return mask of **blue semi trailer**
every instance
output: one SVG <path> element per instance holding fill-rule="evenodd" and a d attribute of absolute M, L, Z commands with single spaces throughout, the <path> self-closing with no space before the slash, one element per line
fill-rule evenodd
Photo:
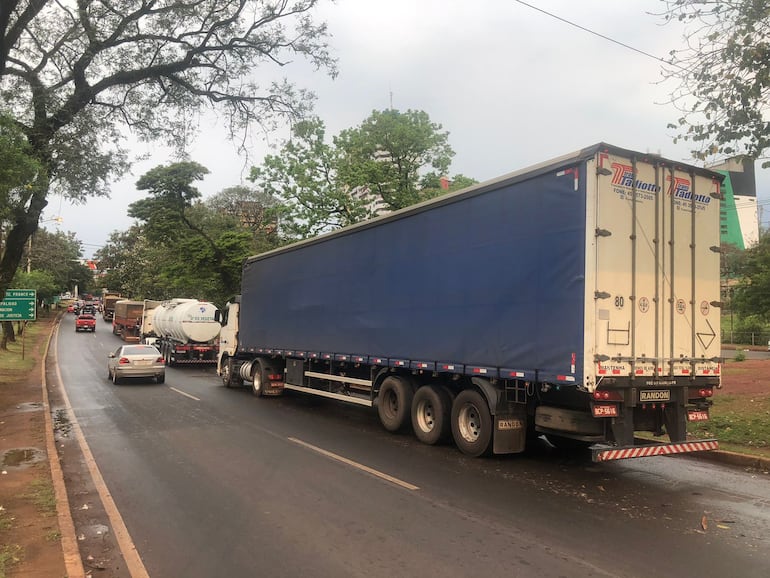
<path fill-rule="evenodd" d="M 524 451 L 528 441 L 543 435 L 556 446 L 590 446 L 596 461 L 716 449 L 716 440 L 688 441 L 687 422 L 708 420 L 712 394 L 720 383 L 720 175 L 708 170 L 602 143 L 369 221 L 249 258 L 243 265 L 242 292 L 222 312 L 218 372 L 228 388 L 249 382 L 256 396 L 277 395 L 288 389 L 376 408 L 382 425 L 391 432 L 412 429 L 419 440 L 432 445 L 451 439 L 463 453 L 473 456 Z M 641 431 L 656 434 L 665 442 L 638 441 Z"/>

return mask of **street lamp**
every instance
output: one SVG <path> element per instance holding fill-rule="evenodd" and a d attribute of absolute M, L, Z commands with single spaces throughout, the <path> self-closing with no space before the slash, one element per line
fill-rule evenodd
<path fill-rule="evenodd" d="M 31 259 L 32 243 L 32 239 L 34 234 L 30 234 L 28 241 L 27 269 L 28 275 L 31 271 Z M 59 224 L 63 221 L 63 217 L 59 216 L 55 216 L 55 217 L 39 221 L 39 224 L 54 221 Z"/>

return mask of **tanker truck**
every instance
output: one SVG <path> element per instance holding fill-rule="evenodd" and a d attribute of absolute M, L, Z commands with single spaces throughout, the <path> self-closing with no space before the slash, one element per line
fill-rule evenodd
<path fill-rule="evenodd" d="M 126 299 L 122 299 L 115 302 L 114 306 L 113 325 L 113 334 L 119 335 L 124 341 L 140 341 L 140 330 L 143 308 L 144 305 L 142 301 L 135 301 Z"/>
<path fill-rule="evenodd" d="M 467 456 L 524 452 L 528 444 L 546 440 L 557 447 L 585 447 L 596 462 L 718 449 L 718 441 L 688 439 L 687 424 L 708 420 L 712 396 L 720 384 L 720 173 L 602 143 L 367 221 L 245 259 L 242 270 L 241 293 L 222 310 L 218 372 L 227 388 L 249 384 L 254 394 L 263 399 L 289 390 L 373 408 L 388 432 L 412 431 L 422 443 L 436 444 L 451 440 Z"/>
<path fill-rule="evenodd" d="M 221 327 L 215 318 L 217 307 L 211 303 L 192 299 L 176 298 L 161 302 L 158 306 L 153 308 L 152 319 L 153 330 L 157 340 L 155 344 L 161 352 L 168 366 L 179 364 L 217 364 L 218 338 Z"/>

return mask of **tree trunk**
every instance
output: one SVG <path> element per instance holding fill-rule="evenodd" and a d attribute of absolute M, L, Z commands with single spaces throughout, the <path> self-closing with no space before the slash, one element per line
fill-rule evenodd
<path fill-rule="evenodd" d="M 13 321 L 2 321 L 2 327 L 3 331 L 2 334 L 2 338 L 0 341 L 0 349 L 7 350 L 7 346 L 8 342 L 15 342 L 15 334 L 13 325 Z"/>

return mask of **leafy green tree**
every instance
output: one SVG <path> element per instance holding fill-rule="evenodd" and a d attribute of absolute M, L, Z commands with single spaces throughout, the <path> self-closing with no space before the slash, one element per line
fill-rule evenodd
<path fill-rule="evenodd" d="M 93 275 L 90 269 L 82 263 L 82 252 L 80 243 L 73 232 L 64 233 L 60 231 L 50 232 L 45 228 L 37 231 L 31 239 L 27 247 L 31 249 L 28 256 L 30 268 L 34 271 L 43 271 L 51 274 L 58 292 L 72 289 L 76 283 L 81 292 L 90 292 L 95 289 Z"/>
<path fill-rule="evenodd" d="M 423 112 L 386 110 L 381 112 L 376 111 L 358 127 L 344 131 L 328 144 L 324 122 L 317 117 L 295 124 L 290 141 L 284 143 L 278 155 L 268 155 L 261 166 L 252 168 L 250 179 L 279 202 L 272 208 L 280 224 L 280 231 L 290 239 L 310 237 L 376 216 L 383 210 L 395 210 L 448 192 L 439 181 L 447 175 L 453 153 L 448 144 L 448 135 Z M 457 190 L 474 183 L 471 179 L 458 174 L 447 190 Z"/>
<path fill-rule="evenodd" d="M 339 179 L 352 187 L 365 187 L 384 202 L 390 210 L 396 210 L 429 199 L 428 193 L 436 190 L 423 188 L 420 183 L 426 179 L 436 179 L 447 175 L 454 152 L 448 143 L 448 133 L 442 130 L 442 125 L 431 122 L 427 112 L 410 110 L 405 112 L 389 109 L 382 111 L 374 111 L 360 126 L 343 131 L 335 140 L 335 146 L 341 151 L 342 159 L 339 169 Z"/>
<path fill-rule="evenodd" d="M 741 317 L 756 315 L 761 317 L 766 321 L 770 321 L 770 234 L 765 234 L 760 236 L 758 244 L 744 252 L 740 264 L 737 268 L 739 281 L 732 287 L 732 301 L 736 310 Z"/>
<path fill-rule="evenodd" d="M 154 272 L 154 291 L 139 291 L 149 298 L 192 297 L 221 301 L 238 292 L 240 285 L 240 268 L 243 259 L 254 250 L 253 236 L 245 227 L 238 227 L 236 218 L 213 210 L 200 201 L 201 195 L 192 182 L 203 178 L 208 170 L 198 163 L 187 161 L 153 168 L 137 181 L 137 189 L 149 191 L 149 196 L 130 205 L 128 214 L 139 221 L 145 245 L 138 247 L 138 257 L 144 261 L 144 278 L 150 272 Z"/>
<path fill-rule="evenodd" d="M 0 113 L 0 225 L 11 218 L 16 213 L 24 210 L 25 187 L 34 181 L 40 169 L 38 162 L 32 157 L 30 148 L 23 134 L 12 118 L 5 114 Z"/>
<path fill-rule="evenodd" d="M 328 52 L 326 25 L 314 23 L 313 14 L 320 0 L 284 0 L 276 3 L 263 0 L 110 0 L 63 2 L 56 0 L 4 0 L 0 5 L 0 102 L 17 124 L 39 169 L 19 205 L 25 209 L 10 215 L 5 250 L 0 261 L 0 298 L 4 293 L 19 266 L 27 239 L 34 233 L 51 190 L 75 201 L 84 201 L 88 196 L 108 194 L 110 179 L 125 173 L 129 162 L 125 147 L 126 127 L 141 140 L 164 140 L 183 151 L 193 136 L 199 114 L 210 105 L 223 112 L 233 138 L 257 126 L 269 131 L 279 118 L 304 116 L 312 101 L 312 94 L 295 88 L 286 80 L 269 82 L 258 76 L 267 67 L 279 68 L 297 56 L 334 74 L 336 64 Z"/>
<path fill-rule="evenodd" d="M 314 118 L 296 124 L 293 128 L 291 139 L 284 144 L 279 154 L 266 156 L 261 167 L 252 167 L 250 177 L 263 191 L 280 201 L 271 207 L 272 213 L 280 223 L 282 233 L 291 238 L 306 238 L 360 221 L 371 215 L 366 206 L 366 200 L 351 194 L 351 185 L 340 178 L 339 171 L 341 160 L 341 151 L 325 142 L 325 125 L 320 119 Z"/>
<path fill-rule="evenodd" d="M 667 7 L 663 15 L 666 21 L 681 21 L 689 24 L 685 48 L 670 52 L 669 66 L 664 70 L 664 77 L 677 83 L 671 95 L 673 102 L 679 106 L 681 115 L 677 122 L 668 126 L 681 130 L 678 138 L 693 143 L 697 148 L 691 152 L 698 158 L 704 159 L 711 155 L 720 154 L 730 156 L 742 154 L 754 159 L 761 158 L 770 144 L 770 132 L 766 116 L 770 96 L 770 3 L 763 1 L 731 0 L 666 0 Z"/>
<path fill-rule="evenodd" d="M 237 185 L 223 190 L 204 201 L 204 205 L 213 211 L 213 214 L 219 216 L 221 220 L 219 227 L 223 230 L 228 229 L 249 231 L 253 238 L 252 254 L 264 252 L 275 248 L 281 244 L 281 240 L 278 235 L 277 218 L 277 200 L 271 194 L 243 185 Z"/>

